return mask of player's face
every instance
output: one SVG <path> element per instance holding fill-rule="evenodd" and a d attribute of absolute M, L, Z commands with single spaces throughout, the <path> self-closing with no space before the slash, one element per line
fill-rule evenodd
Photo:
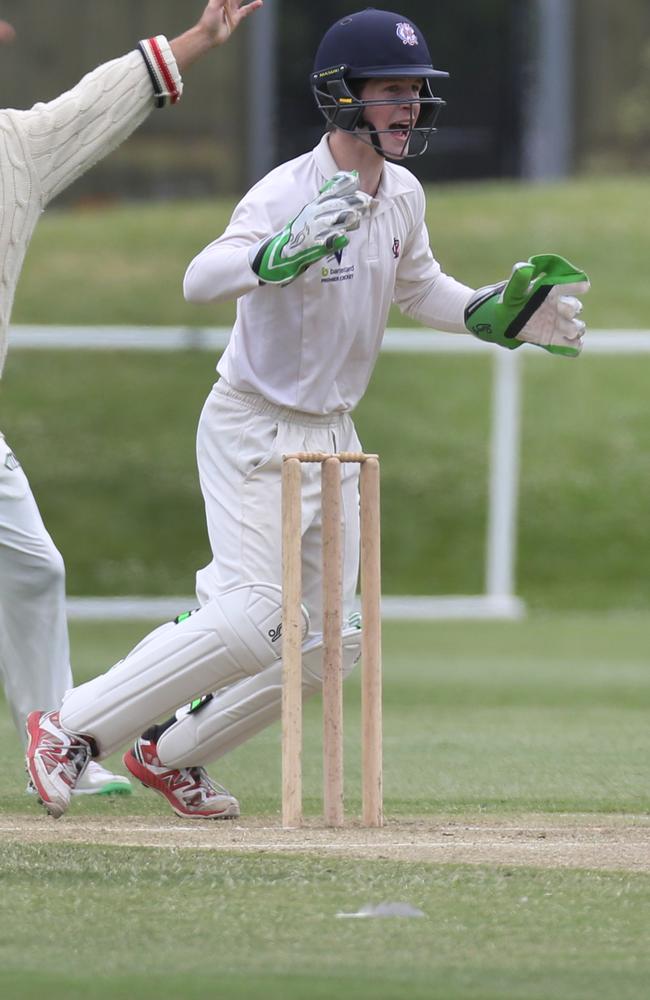
<path fill-rule="evenodd" d="M 363 101 L 379 101 L 386 100 L 396 103 L 384 104 L 374 104 L 364 109 L 364 120 L 378 132 L 382 148 L 388 156 L 398 158 L 407 153 L 410 130 L 416 123 L 420 110 L 419 95 L 423 82 L 422 78 L 388 78 L 368 80 L 363 86 L 360 96 Z"/>

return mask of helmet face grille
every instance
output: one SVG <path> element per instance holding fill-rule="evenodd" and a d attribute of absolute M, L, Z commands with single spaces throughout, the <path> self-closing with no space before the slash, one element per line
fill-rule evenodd
<path fill-rule="evenodd" d="M 330 75 L 318 80 L 319 74 L 312 74 L 312 88 L 317 105 L 330 127 L 354 134 L 361 138 L 365 135 L 379 136 L 392 131 L 388 129 L 372 129 L 364 120 L 364 109 L 376 106 L 394 105 L 402 107 L 419 104 L 420 108 L 417 119 L 411 124 L 402 153 L 395 159 L 403 159 L 421 155 L 427 150 L 430 136 L 436 131 L 435 127 L 439 114 L 447 102 L 433 95 L 428 78 L 424 80 L 418 97 L 411 99 L 398 99 L 364 100 L 352 93 L 345 72 L 337 77 Z M 378 152 L 384 152 L 375 140 L 372 144 Z M 340 67 L 344 71 L 348 67 Z"/>
<path fill-rule="evenodd" d="M 418 119 L 412 125 L 401 159 L 425 153 L 439 113 L 445 102 L 432 94 L 430 79 L 448 77 L 448 73 L 434 69 L 426 42 L 416 25 L 401 15 L 371 8 L 341 19 L 327 31 L 318 48 L 311 77 L 311 85 L 317 105 L 330 126 L 353 134 L 363 130 L 367 135 L 371 132 L 363 119 L 364 109 L 374 104 L 391 105 L 421 104 Z M 423 78 L 423 84 L 419 97 L 410 101 L 401 99 L 365 102 L 354 94 L 350 86 L 351 81 L 358 80 L 407 77 Z M 374 137 L 387 130 L 372 130 Z M 373 138 L 373 146 L 380 152 L 378 142 Z"/>

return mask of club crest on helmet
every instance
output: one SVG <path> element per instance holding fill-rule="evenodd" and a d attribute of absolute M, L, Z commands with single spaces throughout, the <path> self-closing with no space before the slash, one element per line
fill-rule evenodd
<path fill-rule="evenodd" d="M 396 33 L 404 45 L 415 46 L 419 44 L 417 36 L 411 24 L 407 22 L 401 22 L 396 25 Z"/>

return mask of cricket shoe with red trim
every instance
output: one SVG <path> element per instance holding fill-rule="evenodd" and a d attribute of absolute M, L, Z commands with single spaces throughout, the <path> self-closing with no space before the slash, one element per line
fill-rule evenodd
<path fill-rule="evenodd" d="M 231 819 L 240 816 L 239 802 L 222 787 L 212 781 L 202 767 L 174 769 L 163 765 L 158 757 L 156 743 L 141 737 L 124 756 L 123 761 L 129 772 L 146 787 L 156 791 L 165 798 L 176 814 L 184 818 L 213 819 Z"/>
<path fill-rule="evenodd" d="M 26 769 L 41 802 L 52 818 L 59 818 L 67 810 L 72 792 L 91 759 L 91 748 L 89 743 L 81 737 L 68 734 L 60 727 L 59 712 L 35 712 L 29 714 L 26 723 L 28 742 L 26 756 Z"/>

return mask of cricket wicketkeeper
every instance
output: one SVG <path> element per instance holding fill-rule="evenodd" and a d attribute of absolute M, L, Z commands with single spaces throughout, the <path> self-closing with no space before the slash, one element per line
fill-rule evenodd
<path fill-rule="evenodd" d="M 238 802 L 213 786 L 203 768 L 279 718 L 281 701 L 281 455 L 299 452 L 362 452 L 351 414 L 365 392 L 377 359 L 391 303 L 425 325 L 460 334 L 472 334 L 509 350 L 527 342 L 569 358 L 580 353 L 584 328 L 578 296 L 590 288 L 586 275 L 559 256 L 543 253 L 515 265 L 509 279 L 475 290 L 444 274 L 430 249 L 423 189 L 403 162 L 426 152 L 443 102 L 434 91 L 446 73 L 434 68 L 423 34 L 407 17 L 370 8 L 339 20 L 327 31 L 316 54 L 310 85 L 327 129 L 316 148 L 276 168 L 249 191 L 236 208 L 227 229 L 191 261 L 183 286 L 187 300 L 206 303 L 237 299 L 237 317 L 229 344 L 218 365 L 219 379 L 206 402 L 198 428 L 198 462 L 213 558 L 197 575 L 198 610 L 156 630 L 111 671 L 70 692 L 58 713 L 34 713 L 29 720 L 28 767 L 49 813 L 61 815 L 86 764 L 136 740 L 123 759 L 135 777 L 164 796 L 178 814 L 192 819 L 237 815 Z M 304 621 L 303 688 L 305 696 L 320 690 L 322 648 L 320 466 L 303 468 L 302 532 Z M 343 466 L 344 608 L 351 613 L 359 563 L 358 466 Z M 350 618 L 343 632 L 344 668 L 348 673 L 359 656 L 360 630 Z M 154 723 L 184 702 L 191 703 L 162 724 Z"/>

